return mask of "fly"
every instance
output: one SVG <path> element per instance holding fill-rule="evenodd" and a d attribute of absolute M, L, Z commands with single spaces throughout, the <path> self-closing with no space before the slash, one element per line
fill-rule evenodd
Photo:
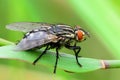
<path fill-rule="evenodd" d="M 74 51 L 77 64 L 81 67 L 83 66 L 79 63 L 78 59 L 78 55 L 81 49 L 81 47 L 76 45 L 78 41 L 79 42 L 86 40 L 86 34 L 89 38 L 89 33 L 85 31 L 85 30 L 78 26 L 77 26 L 74 28 L 70 27 L 72 26 L 61 24 L 52 24 L 37 22 L 16 22 L 18 23 L 13 23 L 6 26 L 6 28 L 13 30 L 21 31 L 23 32 L 27 32 L 21 41 L 16 45 L 16 49 L 19 50 L 28 50 L 32 49 L 36 47 L 40 47 L 40 48 L 44 46 L 46 46 L 45 50 L 37 57 L 39 58 L 37 58 L 33 61 L 33 65 L 35 65 L 38 60 L 45 54 L 46 54 L 46 51 L 50 49 L 55 48 L 56 50 L 56 59 L 54 69 L 54 73 L 56 73 L 56 71 L 59 55 L 59 49 L 63 46 L 69 49 Z"/>

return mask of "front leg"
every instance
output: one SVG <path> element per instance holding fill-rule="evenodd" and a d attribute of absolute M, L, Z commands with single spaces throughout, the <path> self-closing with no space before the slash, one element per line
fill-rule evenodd
<path fill-rule="evenodd" d="M 78 59 L 78 55 L 81 49 L 80 46 L 76 46 L 76 42 L 74 45 L 74 46 L 69 45 L 71 44 L 66 44 L 65 47 L 74 51 L 76 60 L 78 65 L 81 67 L 83 66 L 79 63 Z"/>

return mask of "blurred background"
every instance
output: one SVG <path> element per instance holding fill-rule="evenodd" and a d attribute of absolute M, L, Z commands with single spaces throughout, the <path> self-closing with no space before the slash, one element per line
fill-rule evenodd
<path fill-rule="evenodd" d="M 99 59 L 120 59 L 120 50 L 119 48 L 120 44 L 119 39 L 120 41 L 120 1 L 118 0 L 96 0 L 92 1 L 88 0 L 0 0 L 0 38 L 1 38 L 14 42 L 16 42 L 22 38 L 23 34 L 22 32 L 13 31 L 5 29 L 5 25 L 15 22 L 44 22 L 56 24 L 57 23 L 67 24 L 72 26 L 73 27 L 77 25 L 79 25 L 84 29 L 90 33 L 90 38 L 87 38 L 87 40 L 77 45 L 80 45 L 82 49 L 80 53 L 80 56 Z M 33 66 L 32 64 L 28 64 L 21 61 L 8 60 L 0 59 L 0 79 L 3 80 L 34 80 L 85 80 L 119 80 L 120 69 L 102 70 L 97 70 L 92 72 L 82 73 L 67 73 L 62 70 L 58 69 L 57 70 L 57 74 L 55 75 L 52 74 L 53 67 L 49 67 L 41 65 L 41 67 Z M 74 55 L 70 50 L 62 49 L 61 52 L 63 52 L 70 53 Z"/>

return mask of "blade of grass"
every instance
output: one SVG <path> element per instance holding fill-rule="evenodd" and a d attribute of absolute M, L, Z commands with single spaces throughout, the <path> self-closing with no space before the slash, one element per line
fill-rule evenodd
<path fill-rule="evenodd" d="M 68 71 L 75 72 L 86 72 L 94 70 L 101 68 L 101 65 L 100 60 L 93 59 L 89 58 L 79 58 L 79 61 L 82 65 L 82 67 L 79 67 L 76 62 L 75 57 L 72 55 L 61 53 L 60 54 L 60 58 L 58 64 L 58 68 L 60 68 Z M 42 50 L 34 51 L 14 51 L 14 47 L 16 46 L 13 45 L 8 45 L 10 46 L 6 46 L 0 47 L 0 58 L 8 59 L 12 59 L 19 60 L 31 63 L 32 66 L 32 62 L 41 54 Z M 52 52 L 48 51 L 47 54 L 42 57 L 37 63 L 38 64 L 40 64 L 48 66 L 54 66 L 55 62 L 56 55 L 55 52 Z"/>
<path fill-rule="evenodd" d="M 68 54 L 64 53 L 60 53 L 60 56 L 58 64 L 58 68 L 62 69 L 66 71 L 75 72 L 86 72 L 93 71 L 99 69 L 103 69 L 116 68 L 120 68 L 120 60 L 104 60 L 89 58 L 80 57 L 79 60 L 79 61 L 82 65 L 82 67 L 79 67 L 76 62 L 75 56 Z M 43 50 L 44 49 L 42 49 L 35 51 L 16 51 L 14 50 L 15 46 L 16 45 L 6 45 L 9 44 L 13 44 L 13 43 L 3 39 L 0 39 L 1 40 L 5 43 L 3 44 L 8 46 L 4 46 L 0 47 L 0 58 L 3 59 L 21 60 L 21 61 L 30 63 L 32 66 L 32 62 L 40 55 Z M 54 66 L 55 62 L 56 55 L 54 51 L 48 51 L 47 54 L 46 54 L 38 61 L 36 66 L 44 65 L 49 66 Z"/>
<path fill-rule="evenodd" d="M 114 68 L 119 67 L 120 69 L 120 60 L 106 60 L 102 61 L 98 59 L 86 58 L 83 57 L 79 58 L 79 61 L 82 65 L 82 67 L 79 67 L 77 64 L 74 56 L 69 54 L 61 53 L 60 54 L 60 58 L 58 64 L 58 68 L 62 68 L 61 69 L 73 72 L 85 72 L 92 71 L 103 68 Z M 10 46 L 6 46 L 0 47 L 0 58 L 9 59 L 19 60 L 30 63 L 32 66 L 32 63 L 38 56 L 39 55 L 41 54 L 42 50 L 34 51 L 14 51 L 14 47 L 16 46 L 13 45 L 8 45 Z M 35 65 L 38 66 L 43 65 L 50 66 L 54 66 L 55 62 L 55 59 L 56 55 L 54 53 L 56 52 L 52 52 L 48 51 L 47 54 L 42 57 L 37 63 L 39 65 Z M 107 65 L 106 62 L 106 61 L 107 61 Z"/>
<path fill-rule="evenodd" d="M 10 44 L 15 44 L 11 42 L 4 39 L 0 38 L 0 46 L 2 46 Z"/>

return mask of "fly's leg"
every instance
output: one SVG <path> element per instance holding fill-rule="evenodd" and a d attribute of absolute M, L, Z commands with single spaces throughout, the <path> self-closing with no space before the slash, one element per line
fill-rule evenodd
<path fill-rule="evenodd" d="M 42 55 L 41 53 L 38 58 L 35 60 L 34 61 L 32 64 L 35 65 L 38 60 L 44 55 L 49 48 L 49 45 L 47 45 L 47 46 L 43 52 L 42 51 Z"/>
<path fill-rule="evenodd" d="M 78 59 L 78 55 L 81 49 L 80 46 L 76 46 L 76 44 L 73 46 L 69 46 L 71 45 L 66 44 L 65 47 L 74 51 L 77 64 L 81 67 L 83 66 L 79 63 Z"/>
<path fill-rule="evenodd" d="M 59 54 L 58 49 L 60 48 L 56 48 L 56 60 L 54 68 L 54 72 L 52 73 L 56 73 L 57 64 L 58 62 Z"/>
<path fill-rule="evenodd" d="M 72 46 L 75 47 L 74 51 L 77 63 L 81 68 L 83 66 L 79 63 L 78 59 L 78 55 L 81 49 L 79 46 Z M 79 51 L 76 51 L 77 50 Z"/>

